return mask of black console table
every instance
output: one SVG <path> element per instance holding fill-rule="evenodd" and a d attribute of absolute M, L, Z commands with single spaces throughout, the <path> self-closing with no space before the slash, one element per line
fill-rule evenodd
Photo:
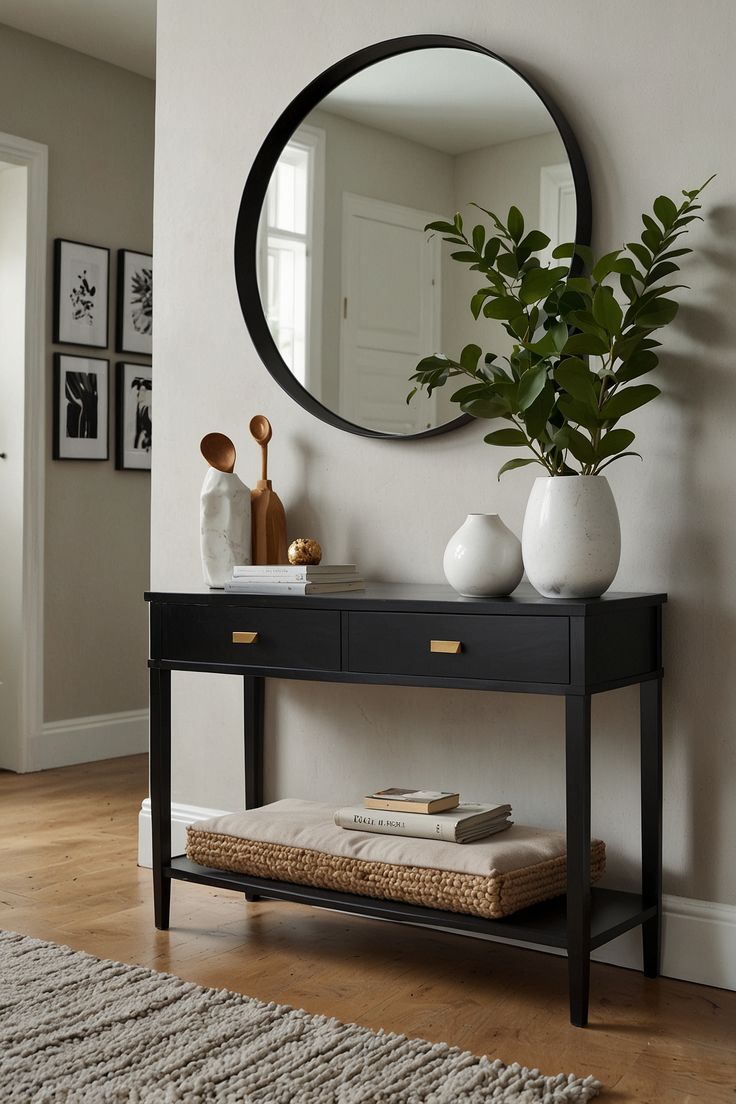
<path fill-rule="evenodd" d="M 590 952 L 630 929 L 642 926 L 644 973 L 651 978 L 659 974 L 661 933 L 662 682 L 661 615 L 665 594 L 609 594 L 600 599 L 548 600 L 527 589 L 503 599 L 463 599 L 444 586 L 383 584 L 358 592 L 307 597 L 194 593 L 150 593 L 151 789 L 155 922 L 158 929 L 168 929 L 172 879 L 242 891 L 250 901 L 259 897 L 295 901 L 367 916 L 500 936 L 567 950 L 571 1022 L 579 1027 L 587 1024 Z M 335 682 L 411 685 L 564 695 L 566 702 L 567 895 L 497 921 L 205 868 L 171 852 L 171 724 L 170 671 L 217 671 L 244 677 L 245 807 L 262 805 L 263 775 L 264 684 L 266 677 Z M 642 869 L 640 894 L 590 887 L 590 778 L 591 694 L 640 683 Z"/>

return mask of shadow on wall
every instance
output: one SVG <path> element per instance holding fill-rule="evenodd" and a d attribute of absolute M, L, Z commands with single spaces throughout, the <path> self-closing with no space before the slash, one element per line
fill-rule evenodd
<path fill-rule="evenodd" d="M 677 869 L 665 870 L 665 891 L 706 900 L 720 900 L 723 889 L 716 883 L 716 864 L 696 865 L 695 855 L 704 856 L 725 837 L 719 814 L 732 800 L 736 769 L 732 738 L 736 705 L 733 672 L 736 667 L 736 610 L 723 603 L 734 568 L 729 555 L 736 540 L 736 494 L 724 502 L 724 480 L 710 477 L 718 437 L 733 436 L 731 411 L 736 410 L 736 375 L 714 364 L 703 349 L 721 353 L 733 347 L 733 321 L 720 305 L 733 301 L 735 265 L 736 207 L 721 206 L 708 212 L 708 222 L 720 247 L 701 250 L 705 269 L 714 277 L 702 295 L 710 307 L 682 305 L 678 315 L 678 326 L 698 353 L 664 356 L 665 377 L 681 420 L 670 442 L 670 461 L 677 473 L 679 526 L 664 550 L 657 575 L 668 580 L 670 603 L 664 619 L 665 689 L 665 832 L 672 846 L 674 833 L 682 862 Z M 676 792 L 687 796 L 687 806 L 668 807 L 667 746 L 685 776 L 671 781 Z"/>

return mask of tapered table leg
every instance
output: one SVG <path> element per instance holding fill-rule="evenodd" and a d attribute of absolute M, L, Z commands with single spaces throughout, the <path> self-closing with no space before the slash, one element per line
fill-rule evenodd
<path fill-rule="evenodd" d="M 644 975 L 648 977 L 659 977 L 661 960 L 662 892 L 662 679 L 640 683 L 641 781 L 642 894 L 644 908 L 656 906 L 657 914 L 642 925 Z"/>
<path fill-rule="evenodd" d="M 163 872 L 171 860 L 171 675 L 169 671 L 152 668 L 150 672 L 150 778 L 152 833 L 152 857 L 155 925 L 157 929 L 167 930 L 169 926 L 171 881 Z"/>
<path fill-rule="evenodd" d="M 245 769 L 245 801 L 246 809 L 256 808 L 263 804 L 263 746 L 264 722 L 265 679 L 261 677 L 244 676 L 244 747 Z M 249 901 L 257 901 L 259 897 L 250 891 L 245 891 L 245 898 Z"/>
<path fill-rule="evenodd" d="M 591 695 L 566 696 L 566 816 L 567 838 L 567 942 L 570 1014 L 571 1024 L 581 1027 L 586 1026 L 588 1018 L 590 967 L 590 930 L 591 908 L 590 885 L 590 822 L 591 818 L 590 771 Z"/>

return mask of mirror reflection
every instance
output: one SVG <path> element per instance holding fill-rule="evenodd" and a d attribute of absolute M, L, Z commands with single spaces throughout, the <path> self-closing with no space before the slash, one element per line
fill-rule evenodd
<path fill-rule="evenodd" d="M 429 221 L 446 218 L 472 201 L 505 213 L 513 203 L 556 243 L 575 238 L 576 204 L 572 173 L 562 139 L 546 107 L 525 81 L 506 65 L 483 54 L 456 48 L 432 48 L 384 59 L 350 78 L 324 98 L 296 130 L 282 152 L 272 174 L 260 222 L 258 268 L 262 306 L 275 342 L 293 376 L 321 403 L 353 424 L 391 434 L 409 435 L 455 420 L 457 413 L 444 390 L 406 402 L 410 376 L 419 360 L 436 351 L 454 356 L 471 340 L 489 351 L 506 352 L 511 344 L 500 323 L 485 318 L 474 322 L 468 304 L 479 279 L 450 260 L 451 248 L 423 229 Z"/>

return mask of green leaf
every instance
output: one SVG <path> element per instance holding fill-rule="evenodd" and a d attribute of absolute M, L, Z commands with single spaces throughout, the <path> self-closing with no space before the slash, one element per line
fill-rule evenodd
<path fill-rule="evenodd" d="M 501 476 L 508 471 L 532 464 L 539 463 L 541 462 L 535 458 L 516 458 L 506 462 L 499 470 L 497 479 L 500 481 Z"/>
<path fill-rule="evenodd" d="M 620 452 L 624 451 L 635 440 L 635 435 L 632 431 L 621 428 L 617 428 L 611 430 L 603 436 L 596 450 L 597 459 L 601 460 Z"/>
<path fill-rule="evenodd" d="M 474 344 L 470 344 L 464 347 L 460 355 L 460 364 L 467 372 L 475 372 L 476 370 L 478 361 L 482 353 L 482 349 L 478 346 Z"/>
<path fill-rule="evenodd" d="M 600 428 L 600 420 L 595 411 L 588 405 L 564 394 L 558 398 L 557 403 L 558 408 L 566 420 L 582 426 L 592 432 Z"/>
<path fill-rule="evenodd" d="M 518 393 L 518 403 L 520 410 L 524 411 L 530 407 L 542 391 L 547 381 L 547 372 L 544 365 L 539 365 L 526 371 L 520 379 Z"/>
<path fill-rule="evenodd" d="M 633 302 L 638 298 L 638 291 L 632 277 L 628 275 L 622 275 L 620 279 L 621 288 L 631 304 Z"/>
<path fill-rule="evenodd" d="M 467 250 L 462 251 L 456 251 L 451 254 L 452 259 L 462 263 L 467 263 L 471 264 L 477 262 L 477 256 L 475 252 Z"/>
<path fill-rule="evenodd" d="M 560 259 L 569 258 L 575 255 L 579 256 L 587 268 L 591 268 L 593 264 L 593 257 L 592 250 L 587 246 L 574 243 L 562 243 L 553 250 L 552 255 L 553 259 Z"/>
<path fill-rule="evenodd" d="M 550 244 L 550 238 L 540 230 L 531 230 L 523 239 L 518 246 L 519 250 L 524 250 L 529 254 L 543 250 Z"/>
<path fill-rule="evenodd" d="M 519 297 L 523 303 L 529 305 L 538 302 L 547 297 L 550 292 L 567 274 L 567 269 L 563 267 L 556 267 L 551 269 L 535 268 L 526 273 L 522 280 L 519 292 Z"/>
<path fill-rule="evenodd" d="M 592 334 L 584 333 L 572 335 L 566 343 L 562 351 L 565 354 L 578 354 L 600 356 L 605 356 L 609 351 L 609 346 L 600 338 Z"/>
<path fill-rule="evenodd" d="M 483 313 L 487 318 L 504 319 L 516 318 L 523 309 L 522 305 L 516 298 L 509 296 L 502 296 L 490 300 L 483 308 Z"/>
<path fill-rule="evenodd" d="M 614 266 L 620 256 L 621 250 L 617 250 L 602 256 L 594 266 L 592 270 L 592 276 L 595 282 L 600 283 L 614 268 Z"/>
<path fill-rule="evenodd" d="M 641 313 L 636 315 L 636 324 L 640 327 L 654 329 L 669 324 L 677 314 L 678 304 L 673 300 L 665 298 L 657 298 L 647 303 Z"/>
<path fill-rule="evenodd" d="M 434 354 L 422 359 L 417 365 L 417 372 L 427 371 L 427 369 L 442 368 L 459 367 L 458 362 L 454 361 L 442 354 Z"/>
<path fill-rule="evenodd" d="M 601 417 L 607 421 L 615 420 L 650 402 L 660 394 L 660 389 L 650 384 L 646 384 L 627 388 L 614 394 L 604 405 L 601 410 Z"/>
<path fill-rule="evenodd" d="M 568 426 L 567 429 L 567 447 L 572 453 L 577 460 L 584 464 L 589 464 L 593 463 L 595 459 L 595 455 L 591 441 L 578 430 Z"/>
<path fill-rule="evenodd" d="M 455 225 L 451 223 L 442 221 L 436 221 L 427 224 L 424 226 L 425 231 L 433 230 L 445 234 L 455 234 Z"/>
<path fill-rule="evenodd" d="M 518 263 L 516 257 L 511 253 L 504 253 L 496 260 L 496 267 L 500 273 L 512 279 L 518 278 L 519 270 Z"/>
<path fill-rule="evenodd" d="M 477 254 L 481 254 L 483 251 L 485 240 L 485 228 L 480 223 L 474 227 L 472 234 L 472 239 L 473 247 Z"/>
<path fill-rule="evenodd" d="M 500 239 L 496 237 L 492 237 L 486 242 L 483 254 L 485 263 L 490 266 L 493 266 L 497 258 L 501 243 Z"/>
<path fill-rule="evenodd" d="M 475 418 L 482 419 L 493 419 L 507 415 L 510 412 L 509 405 L 506 401 L 500 399 L 484 400 L 480 399 L 461 404 L 461 409 Z"/>
<path fill-rule="evenodd" d="M 635 456 L 641 460 L 643 459 L 639 453 L 634 451 L 626 451 L 613 456 L 597 468 L 596 474 L 598 474 L 612 463 L 619 459 L 631 456 Z"/>
<path fill-rule="evenodd" d="M 512 239 L 517 243 L 520 241 L 524 231 L 524 220 L 522 214 L 516 206 L 511 206 L 507 219 L 507 227 Z"/>
<path fill-rule="evenodd" d="M 653 206 L 654 213 L 662 224 L 665 230 L 669 229 L 675 221 L 678 214 L 678 210 L 674 202 L 663 194 L 655 199 Z"/>
<path fill-rule="evenodd" d="M 657 241 L 661 243 L 664 235 L 658 224 L 646 213 L 642 215 L 642 221 L 646 228 Z"/>
<path fill-rule="evenodd" d="M 527 438 L 521 430 L 513 428 L 508 428 L 495 431 L 489 434 L 484 437 L 484 442 L 490 444 L 501 446 L 527 445 Z"/>
<path fill-rule="evenodd" d="M 485 301 L 488 297 L 492 289 L 484 288 L 478 291 L 472 296 L 470 306 L 473 317 L 477 320 Z"/>
<path fill-rule="evenodd" d="M 555 403 L 556 395 L 555 388 L 552 382 L 548 379 L 542 391 L 538 397 L 524 413 L 524 420 L 527 432 L 534 439 L 538 438 L 544 433 Z"/>
<path fill-rule="evenodd" d="M 406 403 L 408 406 L 413 397 L 417 394 L 418 388 L 414 387 L 408 394 L 406 398 Z"/>
<path fill-rule="evenodd" d="M 657 356 L 652 352 L 645 349 L 632 353 L 614 373 L 618 382 L 628 382 L 645 374 L 657 367 L 659 362 Z"/>
<path fill-rule="evenodd" d="M 635 242 L 627 243 L 627 247 L 636 257 L 645 269 L 648 269 L 652 262 L 652 255 L 642 244 Z"/>
<path fill-rule="evenodd" d="M 679 271 L 679 266 L 671 261 L 667 261 L 656 264 L 648 274 L 646 280 L 647 285 L 654 284 L 668 275 Z"/>
<path fill-rule="evenodd" d="M 493 384 L 489 382 L 478 382 L 478 383 L 466 385 L 453 393 L 450 397 L 451 401 L 460 404 L 484 397 L 488 398 L 492 393 Z"/>
<path fill-rule="evenodd" d="M 594 386 L 595 378 L 583 361 L 575 358 L 570 358 L 560 362 L 555 371 L 555 376 L 559 384 L 574 398 L 596 409 L 598 400 Z"/>
<path fill-rule="evenodd" d="M 615 336 L 620 333 L 623 320 L 623 313 L 611 290 L 604 287 L 599 287 L 594 294 L 592 310 L 595 319 L 610 335 Z"/>
<path fill-rule="evenodd" d="M 688 255 L 694 251 L 688 248 L 678 248 L 680 249 L 671 250 L 661 255 L 659 259 L 661 261 L 666 261 L 672 258 Z"/>

